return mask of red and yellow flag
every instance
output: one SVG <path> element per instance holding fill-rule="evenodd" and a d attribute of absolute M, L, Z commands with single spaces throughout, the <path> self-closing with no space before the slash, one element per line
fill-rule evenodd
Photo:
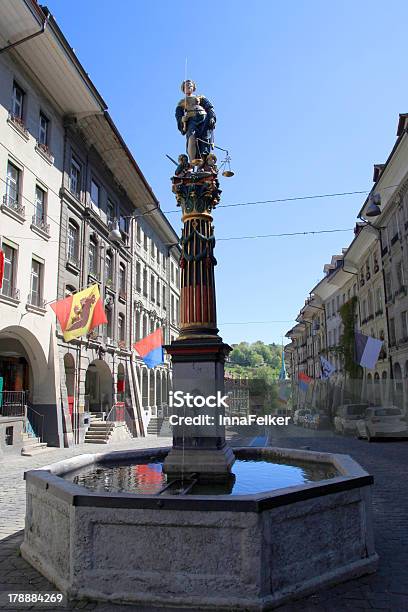
<path fill-rule="evenodd" d="M 79 292 L 62 300 L 55 302 L 50 305 L 56 315 L 61 327 L 65 342 L 86 334 L 92 329 L 100 324 L 107 323 L 107 320 L 101 298 L 98 285 L 95 284 Z"/>

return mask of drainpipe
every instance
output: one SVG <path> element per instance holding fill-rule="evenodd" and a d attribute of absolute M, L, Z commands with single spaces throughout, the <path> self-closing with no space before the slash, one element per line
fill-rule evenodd
<path fill-rule="evenodd" d="M 44 19 L 41 29 L 36 32 L 21 39 L 12 43 L 11 43 L 0 49 L 0 54 L 16 47 L 23 43 L 28 41 L 44 33 L 48 22 L 48 17 Z"/>

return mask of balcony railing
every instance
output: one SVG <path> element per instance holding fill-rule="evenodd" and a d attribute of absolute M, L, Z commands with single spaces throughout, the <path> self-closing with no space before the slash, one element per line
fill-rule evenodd
<path fill-rule="evenodd" d="M 14 113 L 9 112 L 8 119 L 8 121 L 14 125 L 19 131 L 23 133 L 23 135 L 27 138 L 29 137 L 29 133 L 26 127 L 23 119 L 17 115 L 12 114 Z"/>
<path fill-rule="evenodd" d="M 55 163 L 54 162 L 54 157 L 51 152 L 47 144 L 41 143 L 38 140 L 36 144 L 36 149 L 42 156 L 46 158 L 46 160 L 51 164 Z"/>
<path fill-rule="evenodd" d="M 0 391 L 0 417 L 22 417 L 26 416 L 26 391 Z"/>
<path fill-rule="evenodd" d="M 46 302 L 42 297 L 37 294 L 30 293 L 28 296 L 27 300 L 27 304 L 43 309 L 45 309 L 46 303 Z"/>
<path fill-rule="evenodd" d="M 46 223 L 45 219 L 42 217 L 37 215 L 33 215 L 32 220 L 32 226 L 33 226 L 40 230 L 44 233 L 48 235 L 50 235 L 50 225 Z"/>
<path fill-rule="evenodd" d="M 72 266 L 78 269 L 79 267 L 79 259 L 78 255 L 68 254 L 67 256 L 67 260 L 66 262 L 68 266 Z"/>
<path fill-rule="evenodd" d="M 3 197 L 3 206 L 12 210 L 20 216 L 25 218 L 25 207 L 20 204 L 19 201 L 18 196 L 14 197 L 10 194 L 5 194 Z"/>
<path fill-rule="evenodd" d="M 20 290 L 14 287 L 7 286 L 3 281 L 3 286 L 1 290 L 2 295 L 15 300 L 18 301 L 20 300 Z"/>
<path fill-rule="evenodd" d="M 111 290 L 115 290 L 115 284 L 113 279 L 111 278 L 106 278 L 105 280 L 105 284 L 106 288 L 107 288 Z"/>

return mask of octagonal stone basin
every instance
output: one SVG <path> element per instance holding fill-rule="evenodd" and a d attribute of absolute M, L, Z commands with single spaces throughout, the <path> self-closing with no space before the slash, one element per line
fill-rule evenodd
<path fill-rule="evenodd" d="M 371 487 L 374 480 L 350 456 L 280 448 L 249 448 L 233 449 L 238 456 L 331 464 L 339 474 L 329 479 L 254 494 L 236 495 L 191 495 L 115 493 L 98 493 L 64 479 L 64 475 L 93 464 L 143 461 L 163 458 L 170 449 L 155 449 L 109 452 L 81 456 L 59 462 L 42 469 L 26 472 L 27 500 L 25 535 L 21 550 L 23 557 L 70 598 L 86 598 L 160 607 L 173 607 L 197 610 L 267 610 L 326 586 L 375 571 L 378 559 L 374 546 L 371 512 Z"/>

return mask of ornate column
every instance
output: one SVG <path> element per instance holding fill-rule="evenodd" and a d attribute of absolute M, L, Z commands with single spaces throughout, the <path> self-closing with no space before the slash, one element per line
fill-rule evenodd
<path fill-rule="evenodd" d="M 179 165 L 172 180 L 176 200 L 182 211 L 183 230 L 181 240 L 181 290 L 180 307 L 181 321 L 179 338 L 165 348 L 172 358 L 173 370 L 173 390 L 207 397 L 224 391 L 224 361 L 231 349 L 219 336 L 217 326 L 214 269 L 217 262 L 214 256 L 215 241 L 212 212 L 220 200 L 220 192 L 215 155 L 209 154 L 193 167 L 184 154 L 179 157 Z M 210 426 L 191 426 L 179 425 L 173 426 L 173 446 L 164 463 L 164 470 L 170 477 L 183 478 L 197 477 L 202 481 L 232 482 L 231 467 L 235 459 L 232 450 L 225 442 L 225 429 L 219 417 L 223 417 L 223 406 L 186 409 L 185 406 L 177 409 L 170 407 L 169 414 L 197 416 L 199 414 L 209 418 Z"/>

